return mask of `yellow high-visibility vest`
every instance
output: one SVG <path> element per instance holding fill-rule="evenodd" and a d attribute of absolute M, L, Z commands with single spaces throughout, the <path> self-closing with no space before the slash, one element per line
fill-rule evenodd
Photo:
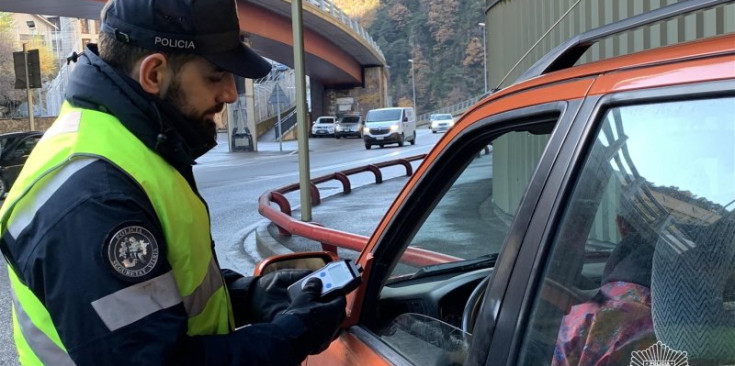
<path fill-rule="evenodd" d="M 8 195 L 0 212 L 2 235 L 11 235 L 22 230 L 22 225 L 38 206 L 33 203 L 52 182 L 56 173 L 82 159 L 97 158 L 109 162 L 130 176 L 143 188 L 155 211 L 163 229 L 166 258 L 173 270 L 166 275 L 174 279 L 168 282 L 179 291 L 173 294 L 183 303 L 188 315 L 188 335 L 226 334 L 234 330 L 234 318 L 229 297 L 211 246 L 210 223 L 206 206 L 178 171 L 134 136 L 114 116 L 93 110 L 75 108 L 65 103 L 57 120 L 45 134 L 26 162 L 25 166 Z M 8 270 L 12 286 L 14 337 L 21 364 L 74 364 L 70 359 L 46 308 L 9 266 Z"/>

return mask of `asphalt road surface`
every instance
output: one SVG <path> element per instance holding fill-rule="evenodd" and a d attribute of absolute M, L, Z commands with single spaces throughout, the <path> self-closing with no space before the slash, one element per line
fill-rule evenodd
<path fill-rule="evenodd" d="M 299 182 L 297 141 L 260 143 L 258 153 L 230 153 L 226 135 L 221 134 L 219 145 L 199 159 L 194 171 L 200 192 L 208 203 L 212 224 L 212 232 L 221 266 L 237 270 L 243 273 L 251 273 L 254 263 L 242 250 L 240 244 L 247 233 L 264 218 L 257 212 L 257 198 L 266 191 Z M 383 148 L 374 147 L 370 150 L 365 149 L 361 139 L 310 138 L 309 142 L 310 174 L 312 178 L 363 165 L 427 153 L 443 134 L 435 135 L 424 127 L 417 131 L 417 144 L 400 147 L 389 145 Z M 17 356 L 12 337 L 11 304 L 6 266 L 0 258 L 0 365 L 18 365 Z M 341 191 L 341 183 L 336 182 L 319 185 L 322 197 Z M 371 174 L 351 178 L 353 187 L 372 183 L 374 178 Z M 400 165 L 393 170 L 383 170 L 384 180 L 406 173 Z M 299 206 L 298 193 L 287 196 L 293 208 Z"/>

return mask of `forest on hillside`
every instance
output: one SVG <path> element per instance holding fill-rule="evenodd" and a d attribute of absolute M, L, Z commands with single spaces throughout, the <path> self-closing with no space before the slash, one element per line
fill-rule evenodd
<path fill-rule="evenodd" d="M 393 105 L 410 106 L 412 101 L 411 58 L 414 62 L 417 113 L 424 113 L 465 100 L 484 92 L 483 68 L 483 29 L 478 24 L 484 21 L 484 0 L 333 0 L 345 13 L 358 20 L 378 44 L 385 55 L 389 67 L 390 87 L 389 94 L 393 99 Z"/>

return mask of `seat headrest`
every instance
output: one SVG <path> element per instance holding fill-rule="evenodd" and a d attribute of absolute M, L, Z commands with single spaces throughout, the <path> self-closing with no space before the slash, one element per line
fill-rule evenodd
<path fill-rule="evenodd" d="M 732 282 L 735 274 L 735 222 L 731 213 L 714 224 L 684 231 L 676 230 L 664 230 L 657 241 L 653 258 L 651 283 L 652 313 L 655 334 L 658 340 L 676 350 L 687 352 L 690 359 L 735 360 L 735 297 L 735 286 Z"/>

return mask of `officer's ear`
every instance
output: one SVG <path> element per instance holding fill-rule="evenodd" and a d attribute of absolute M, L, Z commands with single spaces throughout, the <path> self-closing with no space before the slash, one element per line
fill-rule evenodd
<path fill-rule="evenodd" d="M 173 74 L 168 66 L 167 58 L 162 53 L 153 53 L 140 60 L 138 66 L 134 72 L 137 79 L 144 91 L 162 98 L 171 82 Z"/>

